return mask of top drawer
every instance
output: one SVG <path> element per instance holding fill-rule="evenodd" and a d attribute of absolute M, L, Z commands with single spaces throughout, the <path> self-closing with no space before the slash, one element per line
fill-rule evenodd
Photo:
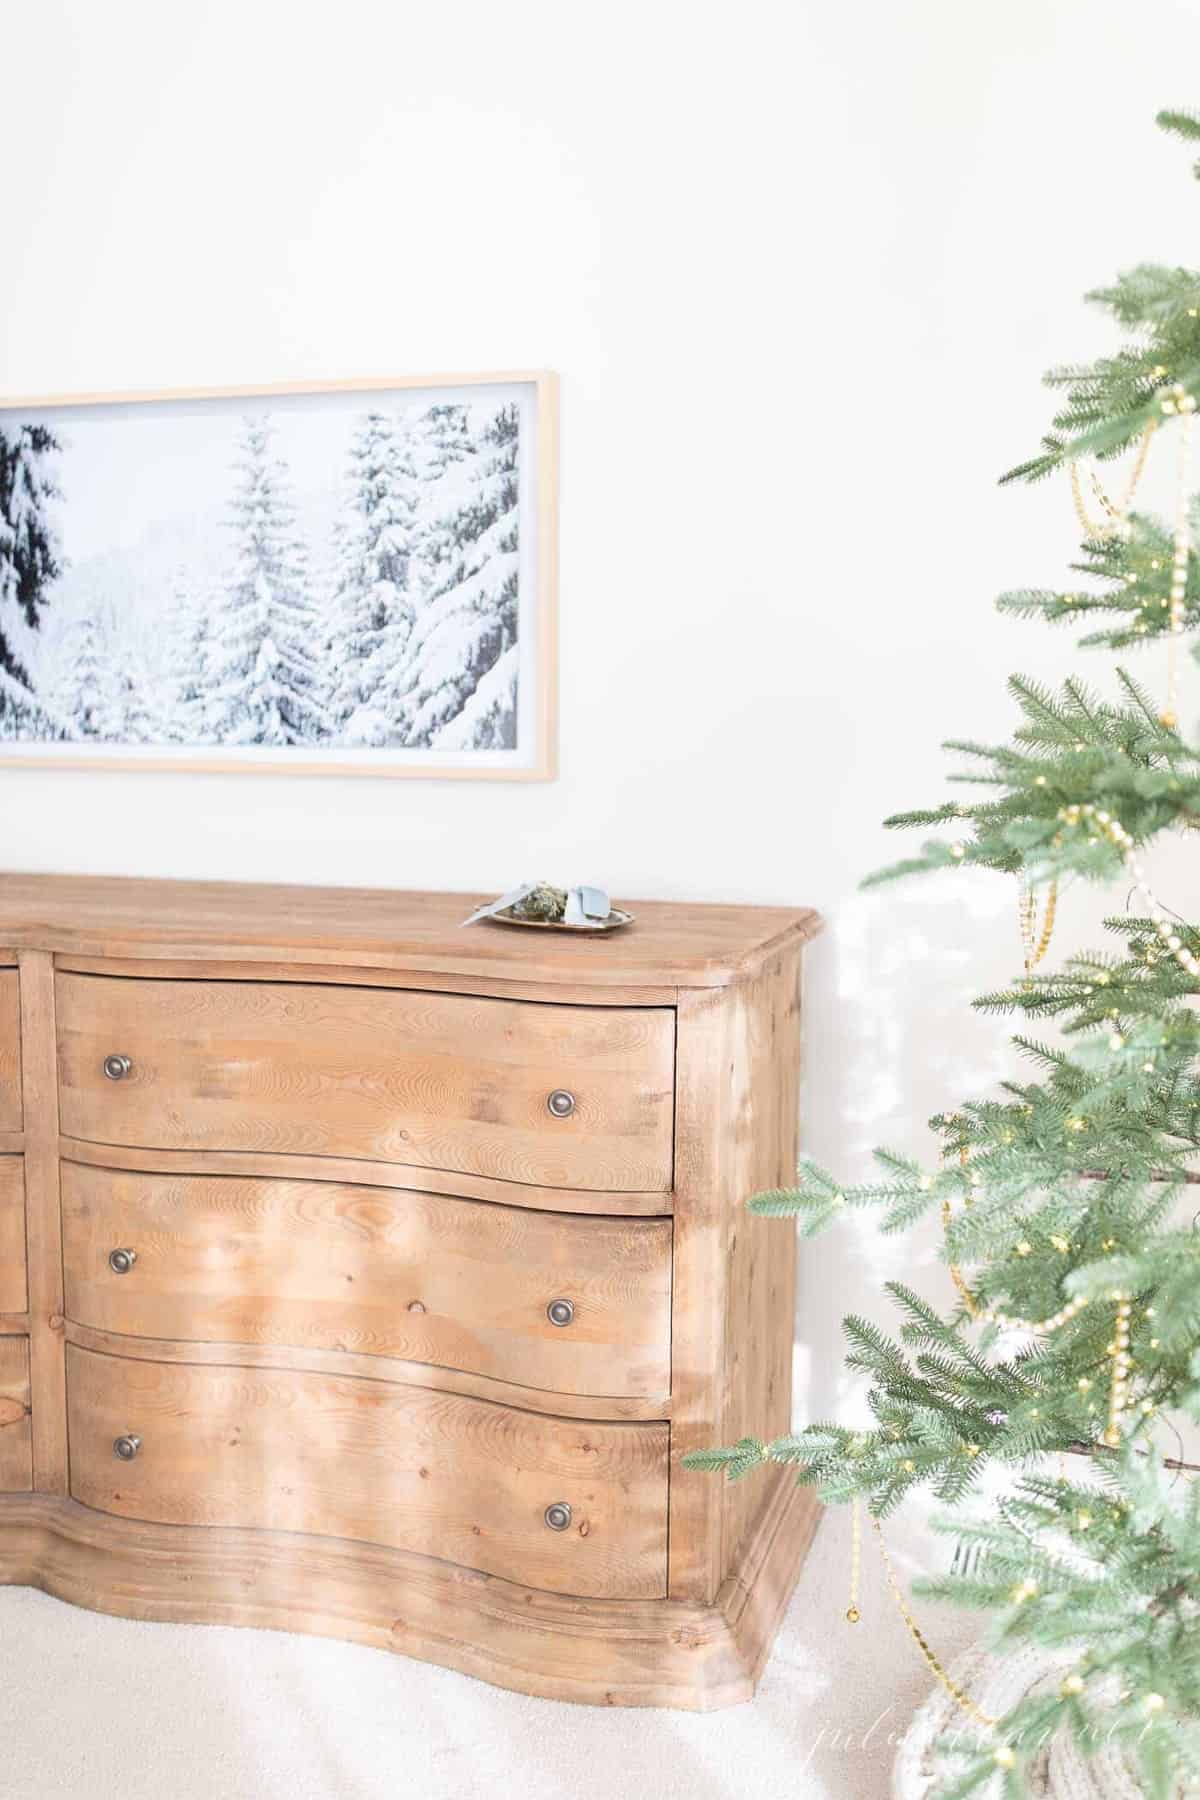
<path fill-rule="evenodd" d="M 18 970 L 4 967 L 0 972 L 0 1130 L 20 1130 L 22 1125 L 21 1070 L 21 1037 Z"/>
<path fill-rule="evenodd" d="M 416 991 L 279 983 L 134 979 L 61 973 L 57 977 L 61 1129 L 71 1137 L 146 1148 L 246 1151 L 356 1157 L 555 1187 L 631 1192 L 664 1192 L 672 1183 L 674 1016 L 669 1008 L 590 1008 Z"/>

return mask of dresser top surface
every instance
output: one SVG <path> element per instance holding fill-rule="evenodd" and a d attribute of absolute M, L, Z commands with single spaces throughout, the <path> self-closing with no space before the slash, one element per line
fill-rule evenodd
<path fill-rule="evenodd" d="M 619 901 L 636 915 L 634 924 L 611 933 L 583 934 L 517 929 L 487 922 L 463 930 L 461 921 L 488 896 L 460 893 L 12 873 L 0 875 L 0 945 L 86 956 L 301 962 L 588 987 L 637 986 L 720 987 L 746 978 L 773 953 L 817 935 L 822 921 L 813 909 L 664 901 Z"/>

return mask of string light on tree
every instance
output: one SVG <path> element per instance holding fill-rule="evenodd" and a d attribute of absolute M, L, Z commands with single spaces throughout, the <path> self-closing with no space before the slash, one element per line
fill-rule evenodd
<path fill-rule="evenodd" d="M 1135 892 L 1139 895 L 1163 945 L 1189 975 L 1200 981 L 1200 963 L 1180 937 L 1173 923 L 1165 913 L 1147 883 L 1145 869 L 1134 853 L 1134 840 L 1119 820 L 1110 813 L 1089 803 L 1071 805 L 1060 810 L 1058 818 L 1067 825 L 1081 825 L 1106 837 L 1118 850 L 1133 881 Z"/>

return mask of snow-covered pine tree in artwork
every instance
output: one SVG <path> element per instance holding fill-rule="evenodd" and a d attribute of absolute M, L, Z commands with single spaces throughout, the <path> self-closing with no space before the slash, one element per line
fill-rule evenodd
<path fill-rule="evenodd" d="M 443 402 L 428 407 L 419 420 L 417 432 L 421 445 L 422 474 L 428 479 L 437 479 L 453 464 L 466 460 L 476 450 L 470 432 L 467 407 L 463 403 Z"/>
<path fill-rule="evenodd" d="M 271 454 L 271 424 L 266 417 L 246 419 L 242 436 L 238 483 L 230 523 L 238 536 L 235 561 L 211 627 L 205 702 L 205 737 L 222 744 L 284 746 L 317 741 L 324 733 L 327 717 L 313 648 L 317 640 L 316 614 L 309 588 L 305 550 L 296 535 L 286 467 Z"/>
<path fill-rule="evenodd" d="M 52 688 L 50 697 L 58 710 L 72 724 L 72 735 L 84 738 L 108 738 L 115 722 L 109 707 L 109 665 L 102 653 L 98 626 L 94 612 L 88 608 L 76 619 L 64 638 L 65 654 L 58 664 L 58 678 Z"/>
<path fill-rule="evenodd" d="M 209 633 L 214 598 L 206 592 L 197 592 L 183 567 L 176 574 L 167 615 L 167 644 L 165 662 L 165 691 L 158 707 L 163 738 L 186 744 L 204 741 L 205 728 L 206 677 L 209 661 Z"/>
<path fill-rule="evenodd" d="M 414 561 L 417 549 L 420 478 L 409 440 L 398 420 L 374 410 L 362 419 L 351 440 L 346 513 L 339 526 L 334 658 L 338 673 L 332 710 L 343 742 L 359 745 L 384 745 L 397 742 L 395 721 L 385 701 L 386 675 L 403 657 L 413 625 L 415 606 Z"/>
<path fill-rule="evenodd" d="M 176 517 L 160 498 L 138 541 L 109 543 L 96 506 L 68 506 L 93 480 L 93 457 L 127 453 L 109 446 L 105 422 L 85 420 L 64 444 L 32 420 L 0 427 L 0 738 L 273 748 L 304 746 L 439 750 L 514 749 L 517 736 L 519 407 L 478 399 L 390 406 L 385 400 L 339 421 L 349 437 L 349 480 L 337 520 L 318 437 L 286 415 L 245 419 L 233 455 L 233 492 L 226 498 L 228 424 L 196 437 L 196 460 Z M 69 559 L 56 534 L 60 481 L 70 490 L 61 512 Z M 294 501 L 289 464 L 300 477 L 302 510 Z M 213 550 L 219 534 L 233 553 Z"/>
<path fill-rule="evenodd" d="M 446 502 L 424 535 L 423 550 L 429 583 L 404 657 L 393 667 L 378 699 L 395 722 L 396 740 L 408 746 L 444 749 L 514 748 L 516 743 L 518 651 L 518 511 L 519 411 L 510 403 L 491 414 L 473 441 L 470 455 L 445 467 L 434 487 L 435 501 L 446 488 Z"/>
<path fill-rule="evenodd" d="M 132 680 L 124 661 L 114 650 L 111 637 L 100 622 L 97 605 L 88 602 L 57 632 L 53 645 L 55 653 L 39 687 L 39 702 L 63 724 L 63 735 L 72 740 L 118 743 L 139 740 L 131 734 Z"/>
<path fill-rule="evenodd" d="M 33 704 L 28 688 L 28 676 L 12 643 L 11 621 L 18 616 L 27 627 L 36 629 L 47 598 L 47 589 L 60 572 L 59 540 L 49 507 L 59 494 L 52 461 L 60 446 L 51 431 L 40 424 L 20 423 L 0 428 L 0 715 L 12 730 Z"/>

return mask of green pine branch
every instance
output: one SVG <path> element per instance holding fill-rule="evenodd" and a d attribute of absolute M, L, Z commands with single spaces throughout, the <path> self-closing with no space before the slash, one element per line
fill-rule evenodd
<path fill-rule="evenodd" d="M 941 1526 L 961 1546 L 952 1571 L 921 1584 L 922 1592 L 981 1612 L 1000 1650 L 1035 1643 L 1064 1656 L 1067 1675 L 984 1733 L 948 1746 L 940 1800 L 980 1793 L 998 1778 L 1007 1800 L 1017 1800 L 1041 1733 L 1111 1731 L 1138 1765 L 1144 1793 L 1167 1800 L 1181 1774 L 1200 1766 L 1200 1480 L 1188 1485 L 1173 1422 L 1200 1415 L 1200 1232 L 1192 1229 L 1190 1197 L 1200 1180 L 1200 984 L 1185 963 L 1200 956 L 1200 921 L 1136 900 L 1129 861 L 1169 834 L 1189 842 L 1200 821 L 1200 747 L 1165 710 L 1157 684 L 1118 666 L 1107 682 L 1010 680 L 1015 720 L 1006 742 L 950 739 L 952 799 L 895 815 L 887 825 L 935 834 L 871 881 L 968 867 L 1060 886 L 1060 908 L 1070 906 L 1072 882 L 1108 882 L 1128 908 L 1106 919 L 1107 945 L 1022 971 L 975 1006 L 1016 1020 L 1013 1074 L 994 1091 L 935 1114 L 928 1160 L 879 1150 L 874 1178 L 851 1185 L 806 1158 L 791 1184 L 748 1199 L 752 1214 L 794 1218 L 809 1237 L 865 1212 L 890 1234 L 939 1218 L 954 1300 L 937 1305 L 906 1282 L 888 1284 L 893 1329 L 856 1315 L 845 1320 L 847 1367 L 867 1378 L 867 1426 L 818 1420 L 771 1442 L 750 1437 L 684 1458 L 686 1466 L 740 1479 L 778 1463 L 831 1503 L 861 1498 L 881 1520 L 920 1487 L 946 1508 Z M 1087 455 L 1107 463 L 1152 431 L 1149 455 L 1168 455 L 1180 419 L 1200 397 L 1200 273 L 1144 262 L 1087 297 L 1111 319 L 1118 340 L 1108 354 L 1049 372 L 1057 408 L 1037 451 L 1004 479 L 1038 480 Z M 1175 525 L 1139 511 L 1117 528 L 1083 480 L 1080 492 L 1096 520 L 1061 588 L 1018 588 L 1000 597 L 1002 613 L 1084 629 L 1083 645 L 1122 654 L 1178 636 L 1191 655 L 1200 640 L 1200 558 L 1188 551 L 1174 605 Z M 1200 143 L 1200 112 L 1163 112 L 1158 123 L 1173 137 Z M 983 1507 L 978 1494 L 989 1470 L 1007 1481 L 1002 1499 Z M 1190 532 L 1200 542 L 1200 502 L 1191 501 Z M 1101 475 L 1120 494 L 1125 473 Z M 1061 1459 L 1071 1476 L 1046 1475 Z"/>

